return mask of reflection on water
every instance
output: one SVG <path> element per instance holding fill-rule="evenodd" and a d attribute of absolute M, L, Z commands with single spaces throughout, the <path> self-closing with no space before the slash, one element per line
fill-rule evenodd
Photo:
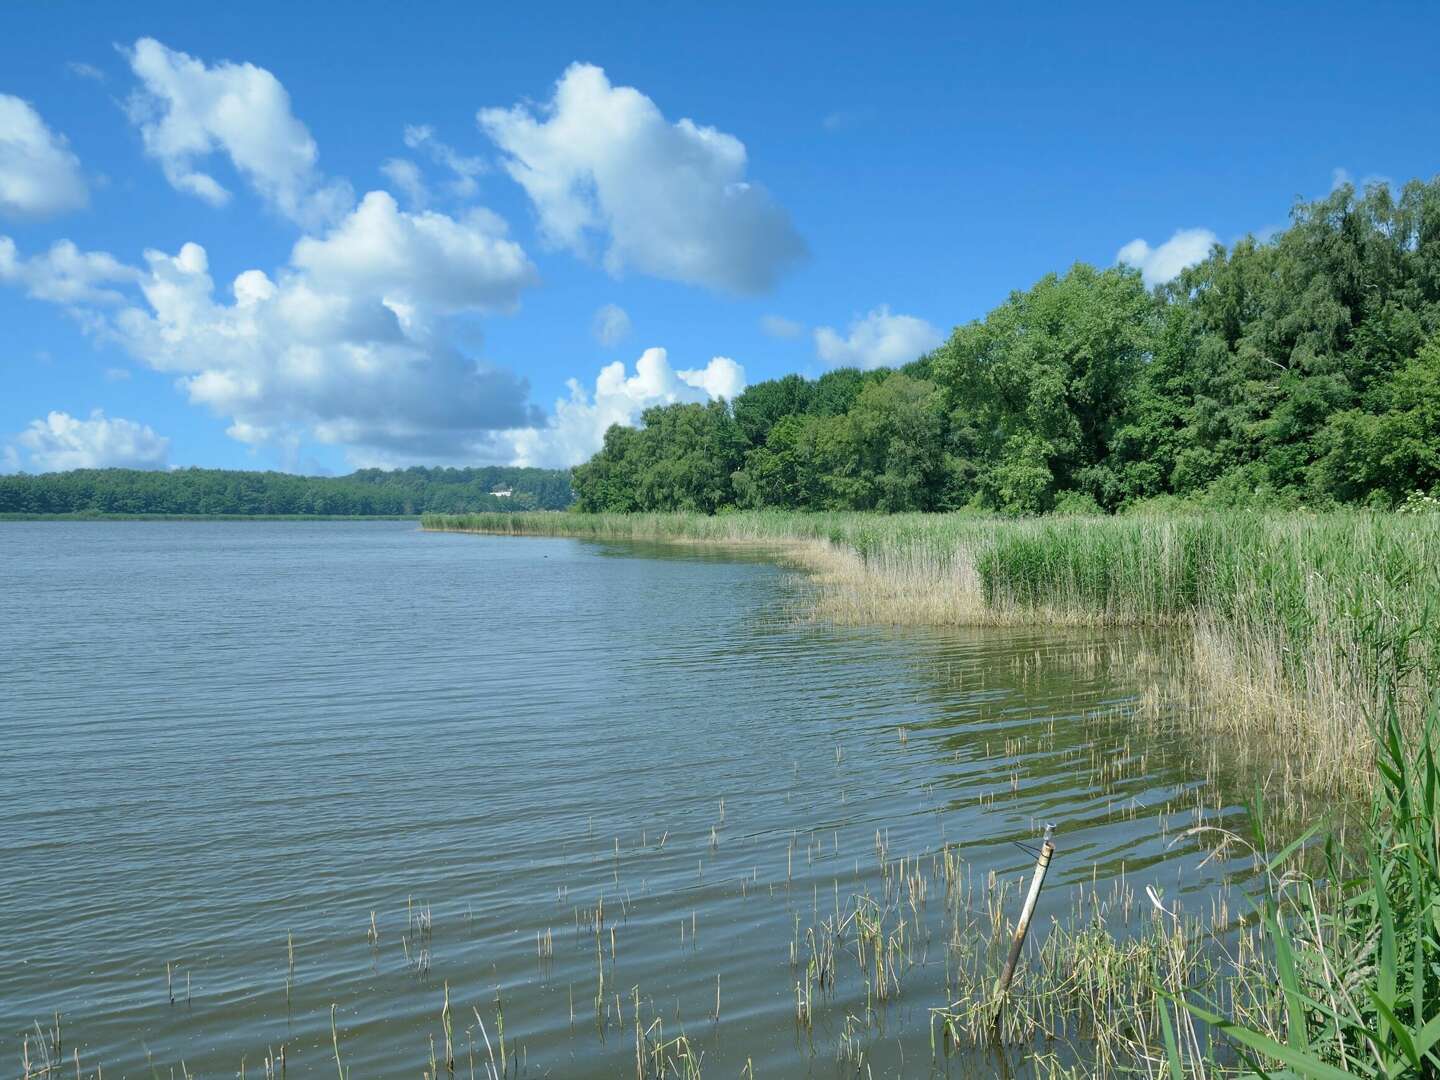
<path fill-rule="evenodd" d="M 185 1066 L 192 1075 L 262 1074 L 265 1050 L 285 1044 L 290 1074 L 330 1073 L 332 1002 L 345 1063 L 359 1076 L 412 1074 L 427 1066 L 447 983 L 462 1073 L 478 1006 L 493 1041 L 498 1001 L 525 1075 L 609 1078 L 635 1069 L 634 1006 L 695 1041 L 707 1075 L 842 1075 L 841 1040 L 862 1044 L 875 1073 L 930 1061 L 929 1008 L 945 1002 L 944 950 L 932 947 L 880 1009 L 848 967 L 800 1034 L 790 953 L 798 928 L 859 892 L 883 893 L 879 859 L 956 849 L 975 880 L 1023 875 L 1031 858 L 1016 845 L 1054 821 L 1059 850 L 1037 927 L 1071 909 L 1076 888 L 1119 878 L 1201 905 L 1223 869 L 1175 837 L 1213 797 L 1125 722 L 1135 689 L 1107 656 L 1118 639 L 1101 631 L 832 629 L 794 618 L 799 586 L 784 570 L 745 552 L 419 533 L 408 523 L 43 523 L 0 525 L 0 870 L 0 1061 L 18 1066 L 24 1032 L 62 1012 L 65 1044 L 115 1077 Z"/>

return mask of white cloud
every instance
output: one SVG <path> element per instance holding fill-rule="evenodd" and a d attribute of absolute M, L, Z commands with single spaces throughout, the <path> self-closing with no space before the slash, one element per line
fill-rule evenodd
<path fill-rule="evenodd" d="M 1377 173 L 1368 173 L 1357 180 L 1345 167 L 1338 167 L 1332 170 L 1331 195 L 1345 185 L 1351 185 L 1358 193 L 1363 193 L 1375 186 L 1389 188 L 1393 195 L 1398 195 L 1399 187 L 1392 177 Z"/>
<path fill-rule="evenodd" d="M 1139 269 L 1146 285 L 1152 287 L 1172 280 L 1186 268 L 1202 262 L 1209 254 L 1212 247 L 1219 242 L 1217 236 L 1207 228 L 1179 229 L 1169 240 L 1153 248 L 1142 238 L 1134 239 L 1119 250 L 1115 261 Z"/>
<path fill-rule="evenodd" d="M 575 63 L 558 80 L 553 100 L 535 112 L 525 106 L 480 110 L 477 121 L 506 154 L 505 168 L 529 195 L 548 241 L 586 255 L 592 233 L 607 240 L 603 264 L 615 276 L 629 267 L 653 276 L 738 293 L 761 293 L 806 250 L 785 212 L 760 185 L 746 180 L 746 147 L 735 137 L 685 119 L 670 124 L 651 99 L 632 87 L 613 87 L 600 67 Z"/>
<path fill-rule="evenodd" d="M 805 329 L 802 323 L 780 316 L 771 314 L 762 317 L 760 323 L 762 331 L 769 336 L 782 339 L 791 339 L 800 337 Z"/>
<path fill-rule="evenodd" d="M 43 218 L 84 207 L 89 199 L 78 159 L 63 136 L 49 129 L 34 108 L 18 97 L 0 94 L 0 216 L 26 220 Z"/>
<path fill-rule="evenodd" d="M 60 411 L 51 411 L 45 419 L 36 419 L 14 439 L 14 445 L 25 451 L 31 470 L 43 472 L 85 468 L 123 467 L 149 469 L 165 468 L 171 440 L 157 434 L 148 426 L 123 418 L 107 418 L 102 410 L 96 408 L 87 419 L 79 419 Z M 8 456 L 12 462 L 19 462 L 13 446 Z"/>
<path fill-rule="evenodd" d="M 851 322 L 846 337 L 827 325 L 813 331 L 817 352 L 821 360 L 832 366 L 851 366 L 869 369 L 900 366 L 915 360 L 941 343 L 944 337 L 937 328 L 917 316 L 891 314 L 888 306 L 882 306 Z"/>
<path fill-rule="evenodd" d="M 407 125 L 404 130 L 404 142 L 408 148 L 424 152 L 432 161 L 450 172 L 452 178 L 442 185 L 441 191 L 454 199 L 465 200 L 473 198 L 478 191 L 477 177 L 488 171 L 489 165 L 481 158 L 463 155 L 437 138 L 430 125 Z M 381 165 L 381 172 L 404 194 L 412 208 L 423 208 L 433 200 L 432 190 L 419 165 L 408 158 L 390 158 Z"/>
<path fill-rule="evenodd" d="M 480 157 L 463 155 L 436 137 L 434 130 L 430 125 L 407 125 L 404 132 L 405 145 L 413 150 L 423 150 L 438 164 L 449 170 L 453 177 L 446 187 L 452 195 L 460 199 L 473 198 L 478 190 L 477 177 L 488 171 L 488 164 Z"/>
<path fill-rule="evenodd" d="M 140 273 L 104 252 L 82 252 L 69 240 L 60 240 L 45 253 L 26 258 L 19 255 L 12 239 L 0 234 L 0 283 L 23 288 L 31 298 L 68 305 L 121 303 L 125 297 L 107 285 L 134 284 L 140 280 Z"/>
<path fill-rule="evenodd" d="M 143 85 L 128 101 L 128 114 L 140 129 L 146 152 L 159 161 L 170 185 L 216 206 L 226 204 L 231 193 L 212 175 L 197 168 L 198 161 L 222 150 L 253 189 L 282 214 L 309 228 L 333 220 L 348 209 L 353 198 L 347 184 L 327 181 L 317 169 L 318 149 L 306 126 L 292 114 L 288 92 L 271 72 L 248 63 L 221 62 L 212 66 L 150 38 L 141 38 L 126 56 Z"/>
<path fill-rule="evenodd" d="M 715 356 L 703 369 L 681 370 L 676 373 L 680 380 L 690 386 L 704 390 L 709 398 L 732 400 L 744 391 L 747 382 L 743 366 L 729 357 Z"/>
<path fill-rule="evenodd" d="M 66 70 L 72 75 L 81 78 L 103 84 L 106 78 L 105 73 L 94 65 L 79 61 L 68 61 L 65 66 Z"/>
<path fill-rule="evenodd" d="M 604 305 L 597 310 L 592 321 L 592 334 L 603 347 L 614 347 L 630 335 L 632 327 L 630 318 L 625 310 L 616 304 L 610 303 Z"/>
<path fill-rule="evenodd" d="M 19 472 L 22 468 L 22 463 L 17 449 L 12 445 L 0 446 L 0 475 Z"/>
<path fill-rule="evenodd" d="M 727 357 L 714 357 L 704 368 L 678 371 L 671 368 L 665 348 L 648 348 L 635 363 L 635 374 L 627 376 L 625 364 L 619 360 L 602 368 L 590 393 L 575 378 L 568 381 L 570 397 L 556 401 L 554 414 L 547 424 L 508 432 L 515 464 L 557 467 L 566 467 L 585 461 L 601 448 L 605 431 L 613 424 L 636 426 L 644 410 L 657 405 L 705 401 L 720 397 L 733 398 L 745 388 L 744 368 Z"/>
<path fill-rule="evenodd" d="M 400 158 L 390 158 L 380 165 L 380 172 L 398 189 L 403 193 L 412 209 L 425 207 L 430 202 L 430 193 L 419 167 L 411 160 Z"/>
<path fill-rule="evenodd" d="M 475 208 L 456 219 L 437 212 L 403 213 L 388 192 L 369 192 L 355 210 L 323 238 L 304 237 L 295 244 L 291 262 L 329 288 L 349 296 L 376 298 L 407 322 L 432 314 L 451 314 L 462 311 L 507 312 L 516 308 L 522 290 L 537 283 L 539 275 L 521 247 L 507 237 L 505 222 L 491 211 Z"/>
<path fill-rule="evenodd" d="M 495 432 L 537 423 L 525 380 L 512 372 L 478 363 L 446 342 L 442 334 L 446 316 L 511 310 L 536 273 L 521 248 L 503 236 L 503 222 L 479 209 L 457 219 L 436 213 L 405 214 L 384 192 L 373 192 L 326 236 L 301 238 L 288 264 L 273 277 L 256 268 L 238 275 L 230 285 L 228 297 L 217 297 L 204 248 L 187 243 L 175 256 L 148 250 L 144 271 L 121 267 L 137 283 L 144 300 L 102 319 L 99 331 L 151 368 L 172 374 L 189 400 L 229 419 L 232 438 L 294 455 L 305 440 L 345 446 L 357 463 L 448 462 L 493 458 Z M 73 253 L 82 265 L 114 262 L 102 253 Z M 15 258 L 13 264 L 24 268 L 37 261 Z"/>

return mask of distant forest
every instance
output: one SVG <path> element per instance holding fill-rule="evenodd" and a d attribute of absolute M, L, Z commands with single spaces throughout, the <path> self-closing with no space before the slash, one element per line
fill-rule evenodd
<path fill-rule="evenodd" d="M 1117 510 L 1150 500 L 1181 499 L 1221 505 L 1395 505 L 1416 491 L 1434 492 L 1440 483 L 1440 182 L 1411 181 L 1397 196 L 1385 185 L 1340 188 L 1325 199 L 1295 207 L 1289 228 L 1264 241 L 1248 236 L 1151 291 L 1132 268 L 1078 265 L 1017 292 L 983 318 L 958 327 L 946 343 L 898 371 L 837 370 L 811 381 L 795 375 L 751 386 L 732 402 L 658 406 L 643 413 L 643 428 L 611 427 L 599 454 L 573 472 L 578 509 L 594 511 L 748 508 L 938 510 L 971 507 L 1025 514 L 1057 510 Z"/>
<path fill-rule="evenodd" d="M 572 502 L 569 471 L 513 467 L 445 468 L 416 467 L 400 470 L 365 469 L 340 477 L 301 476 L 282 473 L 189 468 L 171 471 L 108 469 L 0 476 L 0 514 L 93 514 L 395 516 L 437 512 L 564 509 Z M 491 494 L 498 486 L 513 489 L 509 497 Z"/>

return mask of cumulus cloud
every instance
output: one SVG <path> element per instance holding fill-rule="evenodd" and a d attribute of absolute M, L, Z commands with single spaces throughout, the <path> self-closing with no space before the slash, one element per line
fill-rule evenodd
<path fill-rule="evenodd" d="M 630 268 L 653 276 L 741 294 L 765 291 L 806 249 L 785 212 L 760 185 L 746 179 L 746 149 L 738 138 L 684 118 L 671 124 L 652 100 L 634 88 L 612 86 L 601 67 L 575 63 L 560 77 L 551 101 L 535 110 L 523 105 L 480 110 L 477 121 L 503 151 L 506 171 L 524 188 L 536 210 L 543 233 L 554 244 L 587 255 L 594 236 L 604 241 L 603 264 L 615 276 Z"/>
<path fill-rule="evenodd" d="M 653 406 L 735 397 L 746 387 L 744 368 L 729 357 L 714 357 L 704 368 L 675 371 L 670 365 L 665 348 L 649 348 L 637 359 L 634 375 L 627 375 L 626 365 L 619 360 L 602 368 L 590 392 L 576 379 L 568 380 L 569 398 L 556 400 L 554 414 L 546 424 L 507 433 L 515 464 L 566 468 L 586 460 L 601 448 L 605 431 L 613 424 L 636 426 L 644 410 Z"/>
<path fill-rule="evenodd" d="M 63 136 L 51 130 L 32 106 L 18 97 L 0 94 L 0 216 L 29 220 L 44 218 L 84 207 L 88 200 L 88 192 L 78 159 Z"/>
<path fill-rule="evenodd" d="M 709 398 L 732 400 L 744 391 L 747 382 L 743 366 L 728 357 L 718 356 L 712 358 L 704 368 L 676 372 L 680 380 L 690 386 L 704 390 Z"/>
<path fill-rule="evenodd" d="M 762 331 L 771 337 L 783 339 L 791 339 L 800 337 L 804 332 L 804 325 L 798 322 L 778 315 L 769 314 L 762 317 L 760 323 Z"/>
<path fill-rule="evenodd" d="M 74 253 L 81 265 L 113 266 L 131 276 L 143 298 L 106 317 L 100 330 L 152 369 L 173 374 L 188 399 L 230 420 L 228 432 L 236 440 L 293 455 L 305 439 L 345 446 L 357 464 L 465 461 L 493 456 L 495 433 L 540 422 L 524 379 L 512 372 L 479 363 L 447 343 L 442 332 L 446 316 L 510 310 L 536 275 L 533 266 L 494 216 L 480 210 L 456 219 L 438 213 L 403 213 L 387 193 L 374 192 L 326 235 L 300 239 L 288 264 L 273 277 L 260 269 L 245 270 L 218 296 L 204 247 L 187 243 L 174 255 L 147 250 L 144 269 L 124 268 L 105 253 Z M 13 265 L 27 267 L 36 261 L 12 257 Z"/>
<path fill-rule="evenodd" d="M 323 238 L 306 237 L 296 242 L 291 262 L 330 289 L 354 297 L 375 297 L 407 323 L 433 313 L 450 314 L 462 311 L 507 312 L 515 309 L 522 290 L 537 283 L 539 275 L 519 244 L 509 239 L 504 221 L 490 211 L 476 208 L 457 218 L 434 212 L 402 212 L 389 192 L 369 192 L 355 210 Z"/>
<path fill-rule="evenodd" d="M 1140 269 L 1145 284 L 1152 287 L 1172 280 L 1184 269 L 1202 262 L 1209 254 L 1212 247 L 1219 242 L 1218 237 L 1207 228 L 1179 229 L 1169 240 L 1153 248 L 1142 238 L 1134 239 L 1119 250 L 1116 262 Z"/>
<path fill-rule="evenodd" d="M 632 325 L 628 313 L 618 305 L 610 303 L 598 308 L 592 321 L 592 334 L 603 347 L 611 347 L 618 344 L 630 335 Z"/>
<path fill-rule="evenodd" d="M 106 252 L 82 252 L 69 240 L 56 242 L 46 253 L 27 258 L 20 256 L 11 237 L 0 235 L 0 283 L 21 288 L 32 298 L 66 305 L 89 304 L 115 304 L 123 301 L 123 294 L 110 286 L 139 283 L 141 275 L 134 268 L 126 266 Z"/>
<path fill-rule="evenodd" d="M 888 306 L 883 305 L 850 323 L 847 337 L 827 325 L 813 331 L 817 352 L 821 360 L 832 366 L 852 366 L 868 369 L 900 366 L 915 360 L 921 355 L 939 345 L 943 339 L 941 332 L 923 319 L 913 316 L 892 314 Z"/>
<path fill-rule="evenodd" d="M 346 183 L 326 180 L 318 169 L 318 147 L 305 125 L 292 114 L 289 93 L 271 72 L 248 63 L 220 62 L 212 66 L 150 38 L 142 38 L 125 54 L 142 85 L 129 99 L 126 110 L 140 131 L 146 152 L 158 161 L 170 185 L 217 207 L 228 202 L 231 193 L 213 175 L 198 168 L 201 160 L 222 151 L 249 185 L 281 214 L 309 228 L 335 219 L 349 208 L 353 197 Z"/>
<path fill-rule="evenodd" d="M 380 171 L 405 197 L 411 208 L 424 208 L 430 201 L 430 193 L 419 166 L 407 159 L 399 158 L 391 158 L 382 163 Z"/>
<path fill-rule="evenodd" d="M 119 467 L 149 469 L 165 468 L 171 439 L 159 435 L 148 426 L 123 418 L 107 418 L 102 410 L 96 409 L 84 420 L 60 411 L 51 411 L 45 419 L 36 419 L 14 439 L 14 445 L 8 448 L 7 459 L 18 468 L 19 458 L 16 448 L 23 450 L 33 471 L 43 472 L 85 468 Z"/>

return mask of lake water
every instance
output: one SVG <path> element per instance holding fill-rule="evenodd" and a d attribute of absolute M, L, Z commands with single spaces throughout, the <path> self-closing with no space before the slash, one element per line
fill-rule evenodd
<path fill-rule="evenodd" d="M 947 998 L 941 938 L 910 962 L 889 1002 L 875 1004 L 853 959 L 801 1031 L 790 950 L 798 933 L 857 893 L 885 893 L 879 856 L 931 855 L 949 845 L 973 867 L 973 880 L 1022 881 L 1033 859 L 1015 845 L 1055 821 L 1058 851 L 1036 928 L 1070 908 L 1076 889 L 1119 878 L 1197 900 L 1220 870 L 1174 836 L 1208 796 L 1173 762 L 1124 727 L 1134 688 L 1102 658 L 1113 638 L 1095 632 L 839 630 L 804 619 L 805 582 L 757 555 L 707 549 L 422 533 L 411 523 L 172 523 L 0 523 L 0 1069 L 19 1074 L 28 1032 L 31 1058 L 61 1012 L 63 1057 L 78 1047 L 85 1076 L 170 1076 L 263 1076 L 266 1052 L 285 1045 L 288 1074 L 335 1075 L 331 1004 L 344 1063 L 356 1077 L 418 1075 L 443 1048 L 442 1002 L 448 984 L 459 1073 L 466 1075 L 477 1007 L 495 1044 L 498 994 L 510 1067 L 521 1075 L 591 1078 L 635 1075 L 635 1000 L 647 1031 L 691 1038 L 708 1076 L 855 1076 L 836 1048 L 848 1036 L 877 1076 L 974 1071 L 931 1056 L 929 1010 Z"/>

